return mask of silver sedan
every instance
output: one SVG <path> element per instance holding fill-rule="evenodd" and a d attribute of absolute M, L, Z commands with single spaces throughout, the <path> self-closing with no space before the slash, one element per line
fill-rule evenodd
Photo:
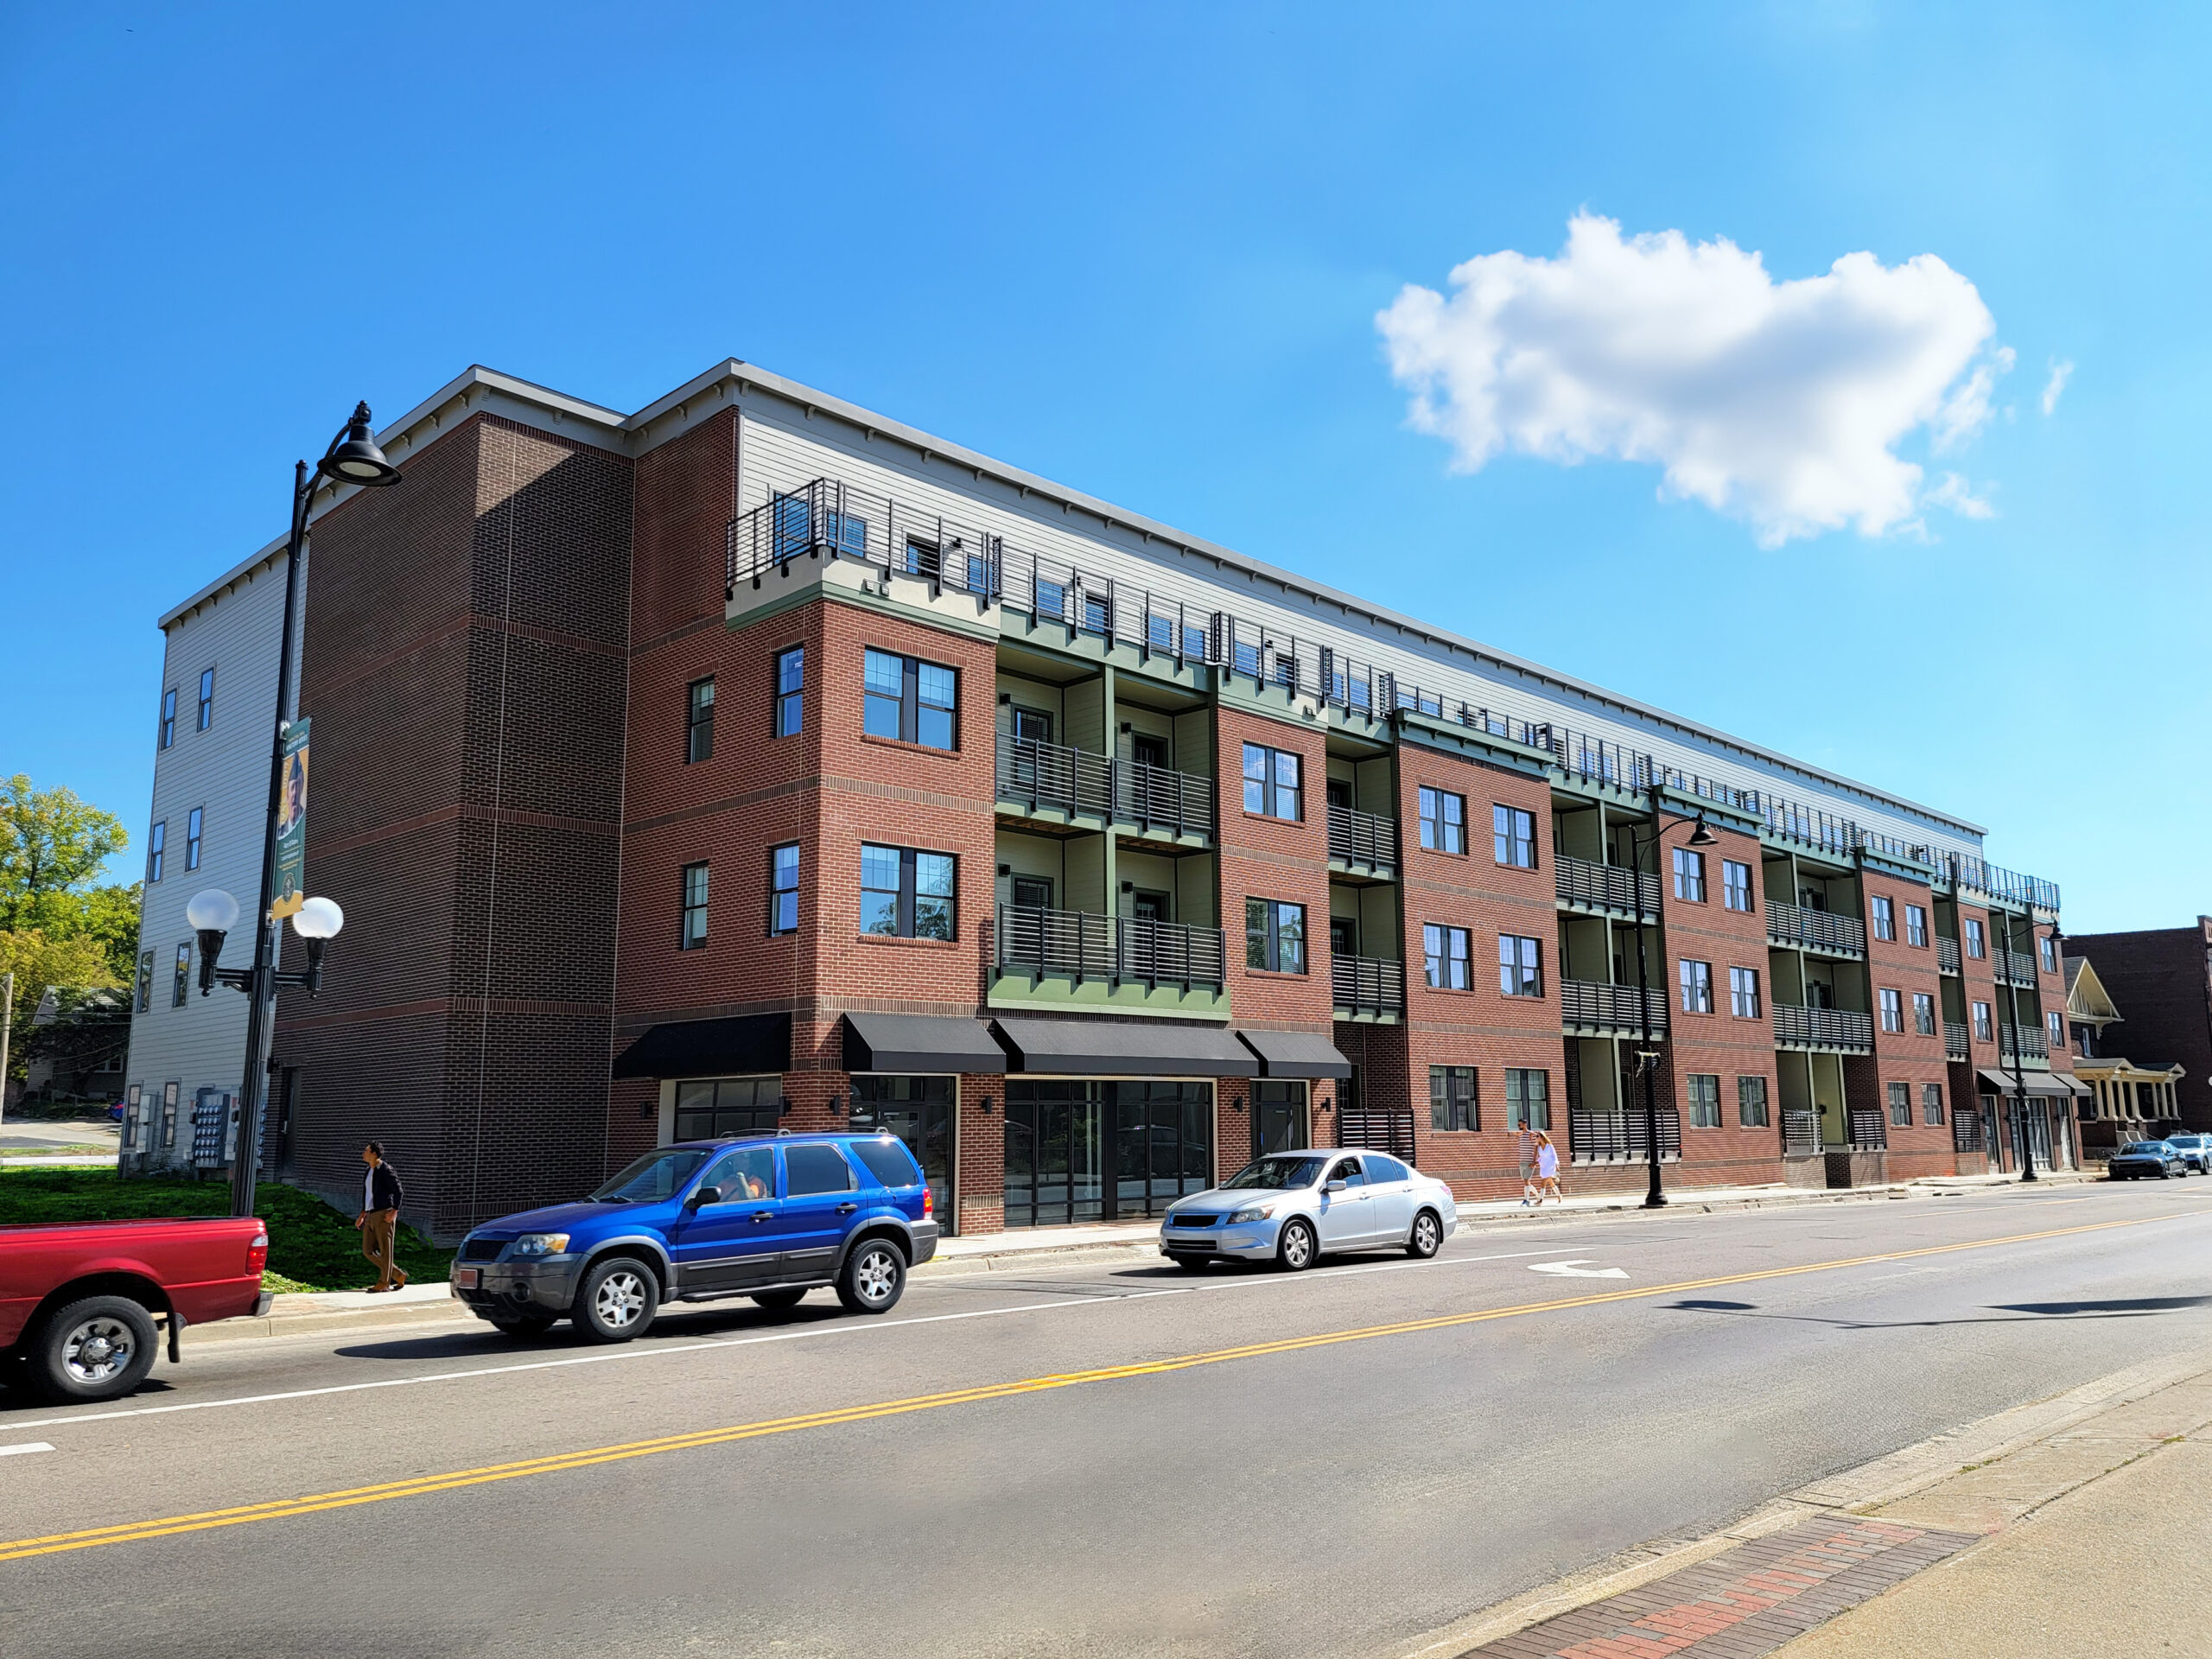
<path fill-rule="evenodd" d="M 1219 1187 L 1178 1200 L 1162 1221 L 1161 1252 L 1184 1268 L 1198 1268 L 1212 1259 L 1273 1260 L 1293 1272 L 1311 1266 L 1323 1252 L 1399 1248 L 1415 1258 L 1432 1257 L 1457 1225 L 1456 1206 L 1449 1186 L 1384 1154 L 1363 1150 L 1287 1152 L 1257 1159 Z"/>

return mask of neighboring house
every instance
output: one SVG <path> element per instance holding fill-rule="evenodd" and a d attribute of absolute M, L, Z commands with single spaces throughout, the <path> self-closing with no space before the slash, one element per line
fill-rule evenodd
<path fill-rule="evenodd" d="M 2172 1128 L 2212 1133 L 2212 916 L 2198 915 L 2193 926 L 2067 937 L 2067 949 L 2092 962 L 2101 987 L 2126 1016 L 2126 1046 L 2136 1055 L 2157 1056 L 2158 1066 L 2178 1070 L 2167 1091 Z"/>
<path fill-rule="evenodd" d="M 2180 1065 L 2168 1062 L 2136 1062 L 2115 1053 L 2106 1028 L 2124 1020 L 2093 964 L 2086 957 L 2068 956 L 2064 960 L 2067 985 L 2067 1015 L 2075 1051 L 2074 1074 L 2092 1090 L 2090 1097 L 2078 1103 L 2083 1150 L 2093 1157 L 2129 1140 L 2159 1135 L 2179 1128 L 2177 1090 L 2187 1072 Z"/>
<path fill-rule="evenodd" d="M 46 987 L 30 1021 L 30 1044 L 38 1052 L 26 1063 L 25 1095 L 48 1100 L 94 1101 L 108 1104 L 121 1097 L 130 1019 L 128 993 L 116 990 L 49 986 Z"/>

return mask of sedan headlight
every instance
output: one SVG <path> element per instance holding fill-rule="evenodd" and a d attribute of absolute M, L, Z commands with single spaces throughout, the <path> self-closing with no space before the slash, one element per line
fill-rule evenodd
<path fill-rule="evenodd" d="M 1276 1206 L 1271 1204 L 1244 1207 L 1236 1211 L 1227 1217 L 1227 1224 L 1233 1225 L 1262 1221 L 1271 1217 Z"/>
<path fill-rule="evenodd" d="M 570 1236 L 564 1233 L 524 1234 L 516 1239 L 511 1249 L 511 1255 L 516 1258 L 531 1258 L 559 1254 L 566 1249 Z"/>

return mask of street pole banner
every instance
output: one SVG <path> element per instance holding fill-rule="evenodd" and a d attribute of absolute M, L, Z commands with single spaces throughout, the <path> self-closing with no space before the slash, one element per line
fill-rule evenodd
<path fill-rule="evenodd" d="M 310 721 L 303 717 L 292 721 L 284 735 L 283 782 L 276 839 L 275 896 L 271 905 L 271 916 L 281 919 L 297 912 L 304 899 L 305 826 L 310 757 L 309 750 Z"/>

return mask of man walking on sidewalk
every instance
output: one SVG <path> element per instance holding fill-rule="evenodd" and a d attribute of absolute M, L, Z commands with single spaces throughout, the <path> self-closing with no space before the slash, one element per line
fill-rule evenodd
<path fill-rule="evenodd" d="M 1522 1201 L 1524 1207 L 1539 1198 L 1536 1184 L 1535 1167 L 1537 1160 L 1535 1135 L 1525 1116 L 1525 1109 L 1520 1109 L 1524 1114 L 1518 1126 L 1517 1146 L 1517 1159 L 1522 1187 Z"/>
<path fill-rule="evenodd" d="M 372 1141 L 363 1148 L 362 1158 L 368 1168 L 365 1177 L 363 1209 L 356 1224 L 362 1235 L 362 1253 L 378 1268 L 378 1281 L 371 1289 L 376 1293 L 390 1292 L 404 1286 L 409 1276 L 396 1266 L 396 1234 L 404 1191 L 396 1170 L 384 1160 L 380 1143 Z"/>

